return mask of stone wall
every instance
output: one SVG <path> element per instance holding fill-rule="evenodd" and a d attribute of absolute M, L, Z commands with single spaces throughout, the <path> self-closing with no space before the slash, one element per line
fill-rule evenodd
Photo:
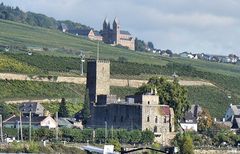
<path fill-rule="evenodd" d="M 69 83 L 82 84 L 86 84 L 86 78 L 84 77 L 68 77 L 60 76 L 56 77 L 56 81 L 52 78 L 51 77 L 50 81 L 48 77 L 43 77 L 35 76 L 29 77 L 31 76 L 21 74 L 5 73 L 0 73 L 0 79 L 5 80 L 5 79 L 10 80 L 23 80 L 34 81 L 53 82 L 62 82 Z M 134 87 L 136 88 L 147 82 L 147 80 L 138 80 L 120 79 L 110 79 L 110 86 L 114 86 L 129 87 Z M 196 81 L 192 81 L 180 80 L 179 83 L 183 86 L 204 86 L 202 85 L 211 86 L 215 86 L 211 83 L 206 81 L 199 81 L 201 80 Z"/>

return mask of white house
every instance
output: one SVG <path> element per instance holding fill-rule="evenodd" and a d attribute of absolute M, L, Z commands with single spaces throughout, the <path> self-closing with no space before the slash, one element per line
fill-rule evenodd
<path fill-rule="evenodd" d="M 31 124 L 32 128 L 36 128 L 45 127 L 51 129 L 51 128 L 55 128 L 57 127 L 57 123 L 53 118 L 49 116 L 45 116 L 31 117 L 31 120 L 30 119 L 29 117 L 23 117 L 25 116 L 21 117 L 22 125 L 22 127 L 27 128 L 29 127 L 30 120 L 31 122 Z M 18 128 L 20 124 L 20 117 L 18 116 L 13 115 L 13 116 L 3 121 L 3 123 L 4 127 L 9 128 Z"/>
<path fill-rule="evenodd" d="M 197 131 L 197 121 L 196 116 L 195 118 L 193 114 L 190 110 L 190 112 L 187 112 L 183 118 L 181 119 L 180 124 L 181 128 L 185 131 Z"/>

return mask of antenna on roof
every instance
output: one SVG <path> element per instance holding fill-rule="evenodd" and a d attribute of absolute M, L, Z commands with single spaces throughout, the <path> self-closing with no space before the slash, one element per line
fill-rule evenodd
<path fill-rule="evenodd" d="M 99 42 L 98 40 L 97 49 L 97 62 L 99 59 Z"/>

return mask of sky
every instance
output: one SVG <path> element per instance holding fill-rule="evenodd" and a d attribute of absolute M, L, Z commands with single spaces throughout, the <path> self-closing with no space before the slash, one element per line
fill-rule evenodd
<path fill-rule="evenodd" d="M 129 31 L 133 36 L 143 40 L 153 42 L 156 48 L 163 49 L 170 49 L 174 52 L 178 53 L 186 51 L 196 53 L 202 53 L 226 55 L 233 53 L 240 56 L 240 0 L 0 0 L 0 1 L 7 5 L 16 6 L 25 11 L 30 11 L 47 15 L 55 18 L 59 20 L 63 20 L 67 19 L 84 24 L 98 30 L 102 28 L 103 21 L 106 17 L 112 22 L 116 16 L 120 22 L 121 29 Z"/>

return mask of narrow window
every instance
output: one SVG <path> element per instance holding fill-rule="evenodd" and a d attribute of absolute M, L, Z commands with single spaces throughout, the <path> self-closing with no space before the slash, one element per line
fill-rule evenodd
<path fill-rule="evenodd" d="M 148 106 L 150 103 L 150 101 L 148 101 Z"/>
<path fill-rule="evenodd" d="M 147 118 L 147 122 L 151 121 L 150 120 L 149 115 Z"/>
<path fill-rule="evenodd" d="M 123 116 L 121 116 L 121 122 L 123 122 Z"/>
<path fill-rule="evenodd" d="M 155 119 L 155 123 L 158 123 L 158 119 L 156 115 Z"/>
<path fill-rule="evenodd" d="M 154 126 L 154 132 L 157 132 L 157 126 Z"/>

